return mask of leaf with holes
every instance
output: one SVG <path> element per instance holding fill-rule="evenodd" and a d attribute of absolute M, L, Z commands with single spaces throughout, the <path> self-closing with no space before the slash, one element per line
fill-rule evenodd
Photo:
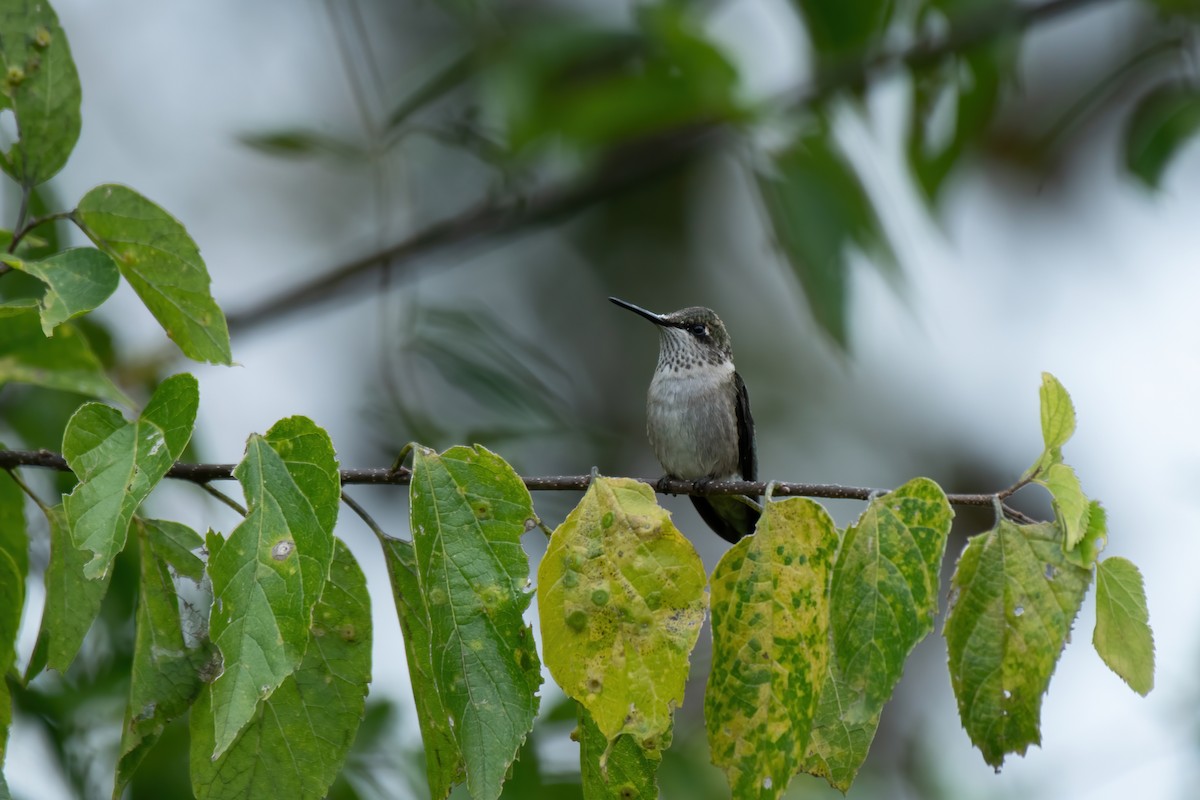
<path fill-rule="evenodd" d="M 191 715 L 191 784 L 198 800 L 221 800 L 252 797 L 280 797 L 316 800 L 325 797 L 344 763 L 362 719 L 371 672 L 372 618 L 365 576 L 344 543 L 334 539 L 334 553 L 327 583 L 314 611 L 302 662 L 261 705 L 236 741 L 221 757 L 213 760 L 213 710 L 208 694 L 203 692 Z"/>
<path fill-rule="evenodd" d="M 1053 523 L 1020 526 L 1003 519 L 994 530 L 972 537 L 963 553 L 952 580 L 953 603 L 943 627 L 949 653 L 949 668 L 963 726 L 989 765 L 999 767 L 1008 753 L 1024 754 L 1029 744 L 1040 744 L 1040 704 L 1091 579 L 1091 571 L 1069 563 L 1063 554 L 1061 529 Z"/>
<path fill-rule="evenodd" d="M 506 773 L 533 724 L 538 705 L 537 690 L 541 682 L 540 666 L 531 631 L 521 618 L 529 603 L 527 558 L 519 539 L 534 519 L 531 499 L 521 479 L 502 458 L 481 447 L 454 447 L 441 454 L 417 447 L 410 490 L 411 520 L 419 582 L 427 603 L 434 681 L 464 763 L 468 789 L 474 798 L 493 800 L 499 796 Z"/>
<path fill-rule="evenodd" d="M 333 526 L 336 520 L 340 483 L 336 458 L 327 434 L 307 418 L 295 417 L 279 421 L 265 436 L 251 435 L 244 458 L 234 470 L 249 503 L 246 519 L 224 540 L 211 532 L 207 538 L 214 601 L 210 625 L 211 640 L 221 649 L 222 671 L 210 688 L 215 758 L 223 755 L 263 701 L 299 666 L 307 645 L 313 608 L 326 584 L 333 555 Z"/>
<path fill-rule="evenodd" d="M 66 36 L 50 3 L 43 0 L 9 0 L 0 9 L 0 50 L 5 72 L 0 81 L 0 108 L 11 109 L 15 117 L 18 139 L 0 160 L 0 168 L 23 186 L 32 187 L 47 180 L 59 171 L 66 162 L 78 138 L 81 127 L 81 88 Z"/>
<path fill-rule="evenodd" d="M 84 575 L 91 580 L 107 575 L 114 557 L 123 549 L 130 523 L 136 510 L 179 457 L 191 436 L 199 401 L 197 380 L 186 372 L 163 380 L 136 421 L 128 422 L 112 407 L 94 403 L 81 406 L 69 421 L 63 437 L 63 455 L 80 482 L 64 501 L 64 508 L 75 547 L 95 554 L 84 568 Z"/>
<path fill-rule="evenodd" d="M 190 359 L 220 364 L 231 364 L 230 344 L 225 316 L 211 296 L 209 274 L 197 246 L 181 223 L 160 207 L 128 187 L 110 184 L 94 187 L 80 201 L 72 217 L 95 244 L 112 257 L 120 271 L 169 336 Z"/>
<path fill-rule="evenodd" d="M 805 753 L 830 654 L 828 585 L 839 540 L 833 521 L 820 505 L 802 497 L 767 503 L 754 534 L 739 541 L 723 557 L 712 575 L 712 614 L 713 646 L 712 667 L 705 697 L 705 719 L 713 762 L 724 769 L 735 797 L 775 798 L 783 794 Z"/>
<path fill-rule="evenodd" d="M 1150 625 L 1143 579 L 1137 567 L 1126 559 L 1114 556 L 1097 564 L 1096 619 L 1093 643 L 1104 662 L 1136 692 L 1144 696 L 1153 689 L 1155 659 L 1153 635 Z"/>
<path fill-rule="evenodd" d="M 673 709 L 682 702 L 691 654 L 706 612 L 705 569 L 691 542 L 672 525 L 669 513 L 657 505 L 652 488 L 631 479 L 595 477 L 583 499 L 554 532 L 538 572 L 538 606 L 546 664 L 563 691 L 585 707 L 609 742 L 627 732 L 647 750 L 661 749 L 672 724 Z"/>

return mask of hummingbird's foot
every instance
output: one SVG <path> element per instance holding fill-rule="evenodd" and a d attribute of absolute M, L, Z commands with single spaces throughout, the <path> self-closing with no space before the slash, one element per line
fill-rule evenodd
<path fill-rule="evenodd" d="M 655 492 L 662 494 L 669 494 L 674 497 L 674 492 L 668 491 L 668 483 L 675 478 L 669 474 L 663 474 L 655 483 Z"/>

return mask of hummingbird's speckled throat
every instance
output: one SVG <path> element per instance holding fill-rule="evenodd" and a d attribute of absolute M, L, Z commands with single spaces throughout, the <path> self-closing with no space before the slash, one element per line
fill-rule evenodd
<path fill-rule="evenodd" d="M 687 479 L 719 479 L 739 476 L 746 480 L 756 480 L 757 469 L 753 422 L 744 383 L 734 368 L 730 339 L 722 321 L 710 308 L 690 307 L 668 314 L 657 314 L 614 297 L 610 301 L 653 322 L 660 330 L 660 354 L 647 397 L 647 434 L 657 458 L 670 476 Z M 738 496 L 691 497 L 704 520 L 722 537 L 732 542 L 751 532 L 761 511 L 753 500 Z"/>

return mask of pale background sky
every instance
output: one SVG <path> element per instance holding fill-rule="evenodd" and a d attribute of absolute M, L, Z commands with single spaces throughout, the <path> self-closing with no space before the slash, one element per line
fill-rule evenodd
<path fill-rule="evenodd" d="M 1080 427 L 1065 452 L 1089 495 L 1103 500 L 1109 512 L 1110 554 L 1131 557 L 1146 576 L 1158 661 L 1155 691 L 1140 699 L 1103 665 L 1090 645 L 1094 617 L 1091 592 L 1043 704 L 1043 744 L 994 775 L 958 726 L 940 634 L 931 635 L 908 669 L 936 669 L 925 704 L 887 708 L 883 714 L 915 714 L 930 723 L 938 758 L 972 796 L 1042 798 L 1191 798 L 1197 781 L 1200 615 L 1194 572 L 1200 555 L 1196 516 L 1200 272 L 1200 147 L 1190 146 L 1170 168 L 1162 192 L 1151 196 L 1120 168 L 1117 125 L 1090 143 L 1081 179 L 1043 194 L 1022 181 L 979 171 L 957 180 L 937 222 L 922 209 L 904 173 L 901 144 L 887 137 L 905 111 L 902 81 L 890 80 L 872 94 L 872 124 L 845 123 L 846 142 L 873 188 L 907 278 L 901 294 L 865 264 L 856 273 L 852 314 L 854 357 L 789 370 L 788 341 L 815 333 L 756 220 L 748 185 L 705 213 L 746 215 L 745 235 L 764 263 L 743 272 L 721 271 L 729 246 L 696 231 L 697 252 L 713 262 L 710 304 L 726 316 L 758 414 L 764 477 L 890 486 L 923 472 L 921 442 L 964 441 L 1020 473 L 1041 451 L 1036 393 L 1042 370 L 1053 372 L 1073 395 Z M 378 234 L 361 170 L 267 158 L 237 143 L 237 134 L 307 122 L 329 133 L 353 132 L 357 123 L 323 4 L 213 0 L 203 3 L 59 0 L 55 3 L 84 82 L 83 131 L 77 150 L 53 185 L 68 205 L 97 183 L 115 181 L 133 186 L 182 220 L 203 250 L 218 303 L 232 311 L 312 270 L 370 250 Z M 236 461 L 247 436 L 290 414 L 306 414 L 328 429 L 347 467 L 382 463 L 355 421 L 367 404 L 355 391 L 380 346 L 377 319 L 386 304 L 369 298 L 233 342 L 236 368 L 179 366 L 199 374 L 202 400 L 196 438 L 210 461 Z M 778 0 L 734 0 L 712 19 L 718 39 L 740 66 L 750 92 L 765 95 L 794 83 L 801 34 Z M 381 559 L 361 524 L 346 511 L 340 529 L 359 557 L 373 591 L 376 634 L 373 692 L 410 702 L 400 640 Z M 564 246 L 531 237 L 503 251 L 434 258 L 420 291 L 446 298 L 494 275 L 517 252 Z M 1098 46 L 1121 32 L 1120 8 L 1050 25 L 1031 36 L 1025 79 L 1036 80 L 1039 53 L 1058 47 Z M 20 724 L 12 735 L 5 773 L 14 793 L 39 798 L 67 797 L 65 787 L 39 767 L 42 743 Z M 130 347 L 150 349 L 162 334 L 125 286 L 105 309 Z M 156 502 L 186 502 L 182 522 L 233 523 L 219 506 L 191 507 L 190 490 L 172 486 Z M 789 397 L 817 399 L 801 442 L 788 439 Z M 390 240 L 406 229 L 404 170 L 396 169 L 397 201 Z M 32 590 L 21 655 L 29 656 L 41 595 Z M 494 301 L 522 308 L 518 291 L 499 287 Z M 650 365 L 655 341 L 648 330 L 639 367 Z M 428 52 L 392 55 L 413 69 Z M 700 547 L 711 568 L 721 549 L 709 541 Z M 648 451 L 629 473 L 653 474 Z M 851 520 L 858 507 L 837 507 L 840 522 Z M 436 268 L 459 259 L 464 266 L 443 275 Z"/>

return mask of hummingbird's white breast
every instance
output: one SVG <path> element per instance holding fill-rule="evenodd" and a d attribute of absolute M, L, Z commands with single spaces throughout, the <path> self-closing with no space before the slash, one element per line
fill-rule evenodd
<path fill-rule="evenodd" d="M 660 362 L 650 385 L 647 406 L 647 431 L 652 447 L 665 470 L 675 477 L 692 479 L 729 477 L 737 474 L 739 454 L 735 399 L 734 364 L 727 359 L 716 362 L 700 359 L 680 361 L 672 359 Z"/>

